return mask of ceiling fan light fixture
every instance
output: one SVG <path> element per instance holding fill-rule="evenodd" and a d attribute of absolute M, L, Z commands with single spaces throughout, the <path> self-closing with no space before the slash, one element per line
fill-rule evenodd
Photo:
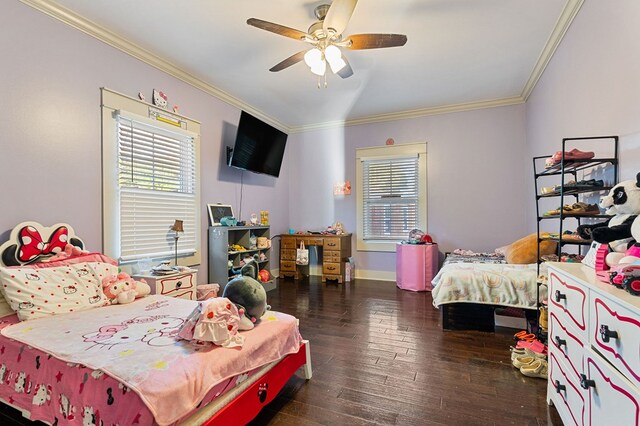
<path fill-rule="evenodd" d="M 320 63 L 324 63 L 322 52 L 317 48 L 313 48 L 306 52 L 304 56 L 304 61 L 310 68 L 319 67 Z"/>
<path fill-rule="evenodd" d="M 342 59 L 342 54 L 339 48 L 333 45 L 328 45 L 325 50 L 325 57 L 330 66 L 333 73 L 337 73 L 346 66 L 346 62 Z"/>
<path fill-rule="evenodd" d="M 325 74 L 326 70 L 326 61 L 322 60 L 316 64 L 313 65 L 315 66 L 310 67 L 312 73 L 313 73 L 319 76 L 323 76 Z"/>

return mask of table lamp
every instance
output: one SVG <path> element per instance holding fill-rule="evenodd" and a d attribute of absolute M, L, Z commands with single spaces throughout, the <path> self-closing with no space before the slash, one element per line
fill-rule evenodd
<path fill-rule="evenodd" d="M 177 268 L 178 264 L 178 251 L 177 247 L 178 241 L 180 237 L 180 234 L 184 232 L 183 226 L 183 222 L 182 220 L 178 220 L 176 219 L 171 227 L 171 230 L 173 230 L 175 234 L 174 236 L 175 242 L 175 265 Z"/>

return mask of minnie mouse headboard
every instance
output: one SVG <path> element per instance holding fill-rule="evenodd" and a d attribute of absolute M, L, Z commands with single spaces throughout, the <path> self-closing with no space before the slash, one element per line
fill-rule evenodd
<path fill-rule="evenodd" d="M 4 266 L 18 266 L 37 262 L 45 258 L 50 257 L 64 250 L 67 242 L 84 250 L 84 244 L 82 240 L 76 236 L 73 229 L 69 224 L 61 223 L 46 227 L 36 222 L 23 222 L 14 227 L 11 232 L 9 240 L 0 245 L 0 263 Z"/>

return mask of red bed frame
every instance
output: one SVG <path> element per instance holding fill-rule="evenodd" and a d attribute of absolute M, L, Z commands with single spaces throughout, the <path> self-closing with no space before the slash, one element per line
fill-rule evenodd
<path fill-rule="evenodd" d="M 304 377 L 308 380 L 312 378 L 312 373 L 309 340 L 304 340 L 297 352 L 284 357 L 268 371 L 203 423 L 208 426 L 214 425 L 245 424 L 255 418 L 262 408 L 273 400 L 288 381 L 300 367 L 304 366 Z M 0 265 L 12 265 L 21 264 L 14 255 L 18 252 L 20 241 L 19 236 L 20 230 L 30 225 L 44 235 L 49 235 L 52 230 L 62 227 L 67 228 L 69 236 L 77 246 L 84 247 L 84 243 L 75 234 L 72 227 L 67 224 L 60 223 L 48 228 L 36 222 L 23 222 L 12 230 L 10 239 L 0 246 Z M 24 416 L 28 418 L 20 407 L 5 404 L 14 407 Z M 201 414 L 206 416 L 207 406 L 201 408 Z M 212 404 L 215 408 L 215 399 Z"/>
<path fill-rule="evenodd" d="M 260 378 L 204 423 L 205 426 L 239 424 L 245 424 L 255 418 L 262 408 L 273 400 L 288 381 L 300 367 L 304 365 L 304 373 L 307 380 L 311 378 L 312 373 L 309 352 L 309 341 L 304 341 L 298 352 L 287 356 Z"/>

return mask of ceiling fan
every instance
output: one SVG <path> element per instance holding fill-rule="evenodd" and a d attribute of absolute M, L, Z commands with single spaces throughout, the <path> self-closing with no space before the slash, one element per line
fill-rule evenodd
<path fill-rule="evenodd" d="M 314 13 L 318 20 L 311 25 L 306 33 L 289 27 L 255 18 L 248 19 L 246 24 L 271 32 L 308 43 L 313 47 L 292 55 L 271 68 L 270 72 L 277 72 L 289 67 L 303 60 L 310 68 L 311 72 L 319 76 L 325 76 L 325 88 L 327 62 L 332 72 L 345 79 L 352 75 L 353 71 L 347 59 L 343 56 L 340 48 L 355 50 L 403 46 L 407 40 L 406 35 L 396 34 L 356 34 L 343 37 L 343 33 L 354 11 L 358 0 L 334 0 L 331 5 L 323 4 L 316 7 Z"/>

